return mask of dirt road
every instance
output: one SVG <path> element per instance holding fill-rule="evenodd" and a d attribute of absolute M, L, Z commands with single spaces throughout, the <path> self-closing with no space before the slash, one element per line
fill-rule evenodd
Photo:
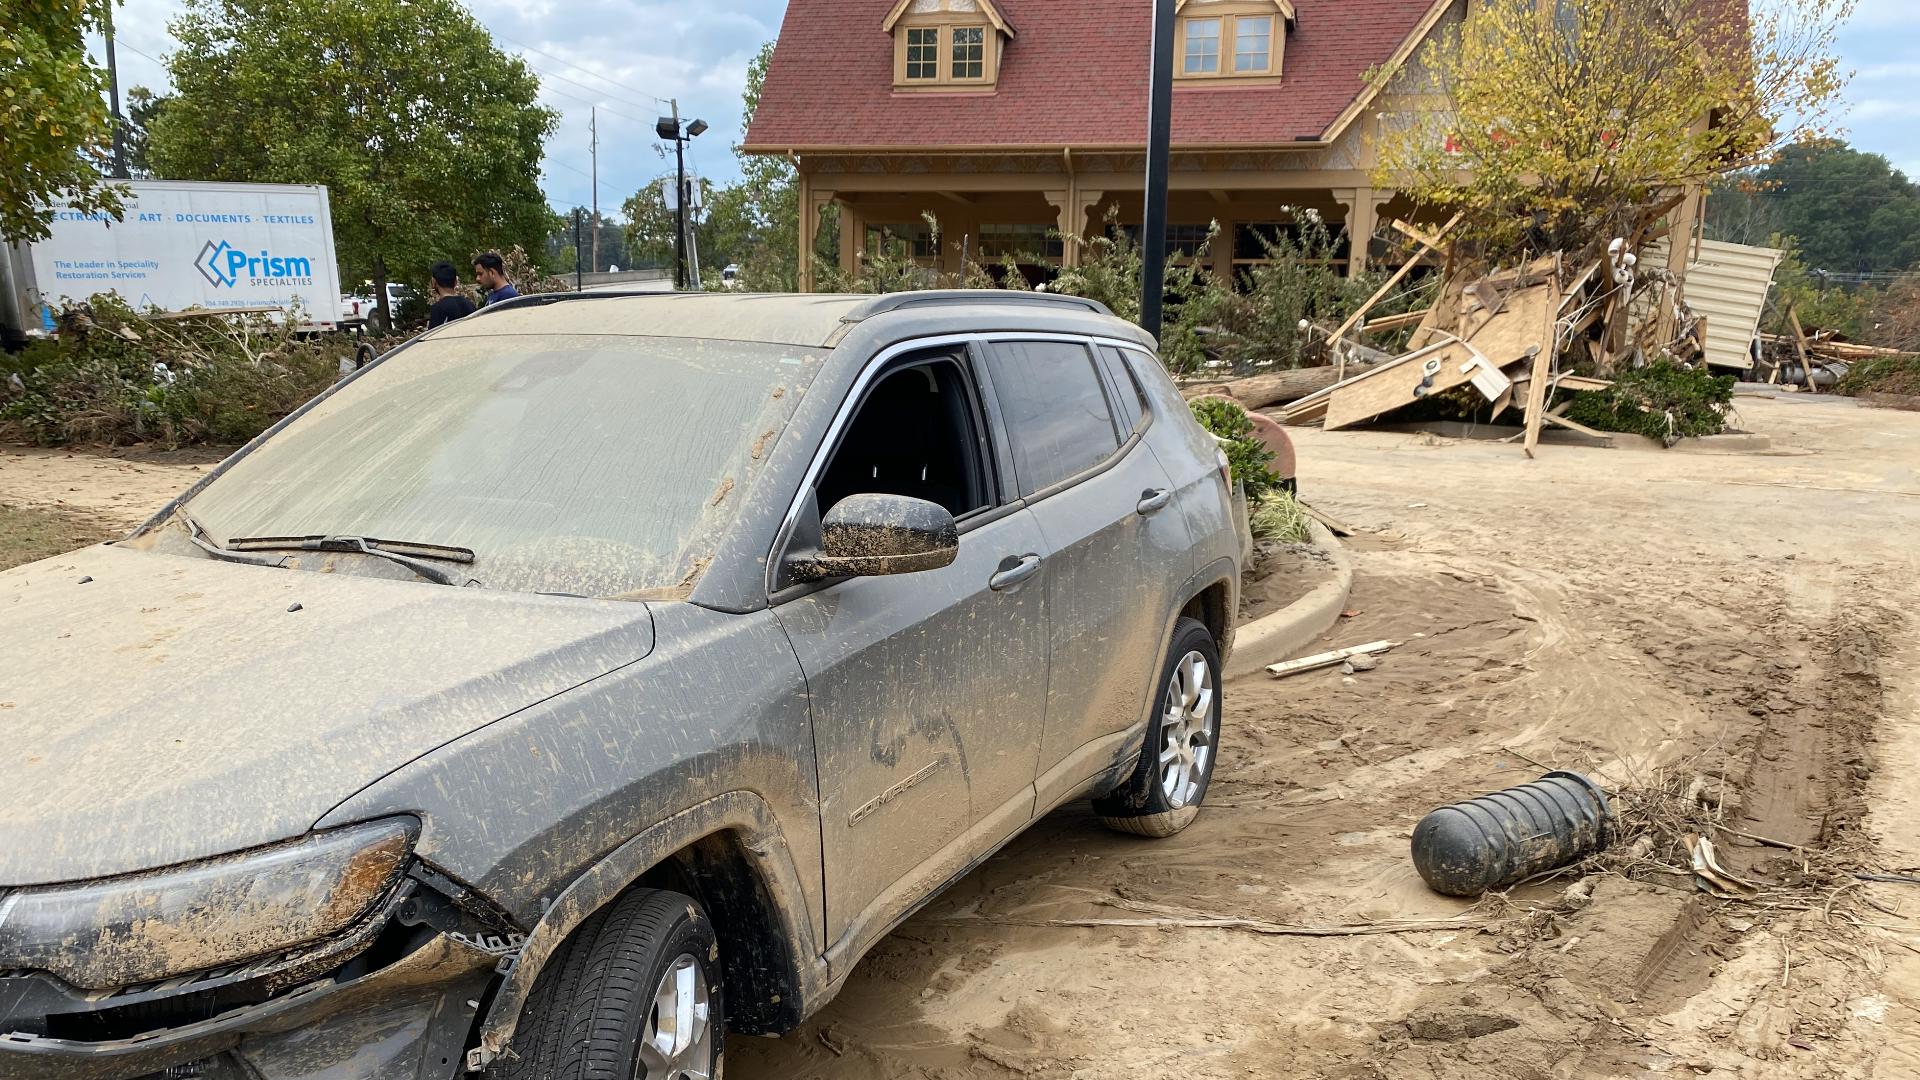
<path fill-rule="evenodd" d="M 1511 446 L 1376 433 L 1298 433 L 1303 487 L 1314 504 L 1358 526 L 1354 610 L 1329 641 L 1404 640 L 1374 671 L 1230 683 L 1222 760 L 1207 812 L 1182 837 L 1158 842 L 1109 835 L 1079 806 L 1054 814 L 904 925 L 859 966 L 838 1001 L 800 1031 L 778 1041 L 734 1039 L 728 1058 L 732 1080 L 1195 1077 L 1594 1078 L 1638 1075 L 1887 1078 L 1920 1076 L 1920 917 L 1920 885 L 1857 882 L 1851 870 L 1913 874 L 1920 865 L 1920 801 L 1910 797 L 1920 745 L 1920 561 L 1920 415 L 1787 398 L 1739 400 L 1744 426 L 1774 437 L 1772 454 L 1727 456 L 1549 447 L 1532 463 Z M 1714 837 L 1737 872 L 1767 884 L 1755 903 L 1717 900 L 1693 893 L 1671 839 L 1580 884 L 1559 879 L 1474 906 L 1428 893 L 1406 859 L 1411 825 L 1432 806 L 1537 777 L 1537 762 L 1585 770 L 1622 790 L 1649 821 L 1691 784 L 1730 828 L 1802 848 L 1765 847 L 1728 832 Z M 34 503 L 36 491 L 131 520 L 197 474 L 35 464 L 0 456 L 0 502 Z M 1346 929 L 1324 937 L 1255 932 L 1266 924 Z M 1236 928 L 1176 924 L 1241 919 Z M 1404 920 L 1448 921 L 1408 932 Z"/>

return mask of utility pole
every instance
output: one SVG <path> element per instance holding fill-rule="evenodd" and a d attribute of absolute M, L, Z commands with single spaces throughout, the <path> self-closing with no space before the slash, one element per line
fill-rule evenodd
<path fill-rule="evenodd" d="M 675 240 L 676 262 L 676 289 L 687 289 L 687 262 L 686 258 L 687 218 L 686 180 L 684 154 L 685 140 L 681 133 L 681 120 L 676 98 L 671 100 L 672 120 L 675 133 L 676 171 L 676 236 Z"/>
<path fill-rule="evenodd" d="M 597 187 L 597 107 L 590 107 L 590 150 L 592 161 L 592 194 L 593 232 L 591 244 L 591 262 L 595 273 L 599 272 L 598 244 L 600 231 L 600 213 L 598 208 Z"/>
<path fill-rule="evenodd" d="M 124 142 L 124 129 L 117 75 L 117 60 L 114 34 L 112 9 L 114 0 L 102 0 L 104 44 L 109 78 L 114 178 L 127 179 L 129 175 Z"/>
<path fill-rule="evenodd" d="M 1154 0 L 1148 139 L 1145 181 L 1145 201 L 1141 241 L 1143 265 L 1142 272 L 1141 326 L 1157 339 L 1161 333 L 1165 280 L 1167 217 L 1167 195 L 1170 147 L 1175 0 Z"/>

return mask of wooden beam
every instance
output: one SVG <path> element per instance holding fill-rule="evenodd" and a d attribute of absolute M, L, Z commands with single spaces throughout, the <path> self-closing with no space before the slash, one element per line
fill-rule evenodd
<path fill-rule="evenodd" d="M 1368 311 L 1387 296 L 1415 267 L 1432 248 L 1423 241 L 1419 250 L 1364 303 L 1334 333 L 1327 343 L 1330 349 L 1361 323 Z M 1436 238 L 1442 238 L 1462 220 L 1464 214 L 1456 214 L 1439 232 Z M 1343 376 L 1345 363 L 1342 358 L 1337 375 Z"/>
<path fill-rule="evenodd" d="M 1547 422 L 1593 438 L 1611 442 L 1612 436 L 1571 420 L 1554 412 L 1549 412 L 1545 418 Z"/>
<path fill-rule="evenodd" d="M 1811 392 L 1815 390 L 1810 356 L 1804 331 L 1797 314 L 1793 301 L 1789 300 L 1787 314 L 1790 327 L 1793 332 L 1793 343 L 1799 360 L 1802 365 L 1803 381 L 1806 389 Z"/>
<path fill-rule="evenodd" d="M 1544 420 L 1545 404 L 1551 360 L 1550 348 L 1539 347 L 1533 358 L 1525 416 L 1524 447 L 1527 457 L 1533 458 Z"/>
<path fill-rule="evenodd" d="M 1421 322 L 1432 309 L 1428 308 L 1384 317 L 1377 320 L 1363 322 L 1356 332 L 1362 334 L 1395 330 Z"/>
<path fill-rule="evenodd" d="M 1337 664 L 1358 655 L 1368 655 L 1382 653 L 1396 647 L 1399 643 L 1387 639 L 1362 645 L 1330 651 L 1266 666 L 1265 670 L 1275 676 L 1284 676 Z"/>
<path fill-rule="evenodd" d="M 1395 218 L 1390 223 L 1393 228 L 1426 247 L 1444 253 L 1451 251 L 1438 235 L 1429 234 L 1412 224 Z"/>

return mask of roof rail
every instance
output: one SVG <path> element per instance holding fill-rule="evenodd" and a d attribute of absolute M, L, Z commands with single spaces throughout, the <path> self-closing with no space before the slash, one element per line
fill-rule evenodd
<path fill-rule="evenodd" d="M 1053 306 L 1065 306 L 1112 317 L 1112 311 L 1100 302 L 1085 298 L 1060 294 L 1006 290 L 981 289 L 967 290 L 962 289 L 913 291 L 880 295 L 862 304 L 843 318 L 846 323 L 857 323 L 878 315 L 918 306 L 977 304 Z"/>
<path fill-rule="evenodd" d="M 683 295 L 672 291 L 612 290 L 596 290 L 532 294 L 521 294 L 509 299 L 485 305 L 475 310 L 474 315 L 514 308 L 539 307 L 561 302 L 602 299 Z"/>

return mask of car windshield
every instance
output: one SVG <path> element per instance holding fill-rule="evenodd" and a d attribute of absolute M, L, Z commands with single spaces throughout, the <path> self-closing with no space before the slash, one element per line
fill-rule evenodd
<path fill-rule="evenodd" d="M 593 335 L 507 335 L 423 340 L 395 354 L 319 404 L 220 476 L 184 507 L 214 540 L 330 534 L 470 548 L 475 554 L 470 576 L 492 589 L 616 596 L 676 589 L 695 580 L 825 355 L 823 350 L 736 341 Z"/>

